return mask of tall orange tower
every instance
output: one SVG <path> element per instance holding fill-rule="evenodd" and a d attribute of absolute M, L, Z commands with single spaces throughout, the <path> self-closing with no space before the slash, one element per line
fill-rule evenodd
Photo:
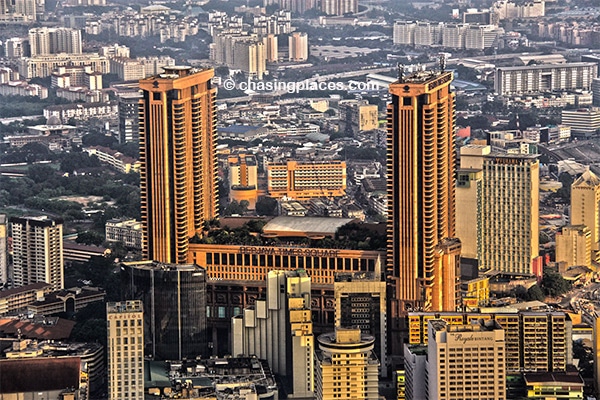
<path fill-rule="evenodd" d="M 453 238 L 455 234 L 455 95 L 449 88 L 454 75 L 444 70 L 442 65 L 441 71 L 421 71 L 405 76 L 400 69 L 398 81 L 390 85 L 391 102 L 388 106 L 387 158 L 388 214 L 387 276 L 392 292 L 388 296 L 391 300 L 390 321 L 392 330 L 399 329 L 400 316 L 411 310 L 454 310 L 458 301 L 458 292 L 460 241 Z"/>
<path fill-rule="evenodd" d="M 186 263 L 189 239 L 202 231 L 203 223 L 217 216 L 217 167 L 215 151 L 216 141 L 216 114 L 215 107 L 216 89 L 211 86 L 211 79 L 215 72 L 211 69 L 197 69 L 185 66 L 164 67 L 164 73 L 140 80 L 139 86 L 143 93 L 140 103 L 140 113 L 141 209 L 143 229 L 143 254 L 146 259 L 167 263 Z"/>

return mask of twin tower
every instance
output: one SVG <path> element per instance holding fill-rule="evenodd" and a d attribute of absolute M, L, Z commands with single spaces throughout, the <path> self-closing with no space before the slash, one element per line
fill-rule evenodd
<path fill-rule="evenodd" d="M 449 87 L 454 76 L 442 67 L 440 71 L 421 71 L 407 75 L 401 72 L 398 81 L 390 85 L 392 100 L 388 106 L 387 161 L 388 218 L 387 225 L 387 274 L 392 328 L 401 315 L 410 310 L 455 310 L 458 297 L 458 263 L 461 245 L 455 237 L 455 98 Z M 212 85 L 213 70 L 188 67 L 168 67 L 163 74 L 141 80 L 140 88 L 143 92 L 140 110 L 141 190 L 143 234 L 143 249 L 146 259 L 167 263 L 192 263 L 188 253 L 189 238 L 202 233 L 205 222 L 217 217 L 218 208 L 216 144 L 216 89 Z"/>

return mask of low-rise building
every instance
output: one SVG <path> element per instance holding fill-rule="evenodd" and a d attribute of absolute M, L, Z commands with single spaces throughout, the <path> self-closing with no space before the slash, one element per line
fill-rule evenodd
<path fill-rule="evenodd" d="M 95 287 L 85 287 L 78 287 L 51 292 L 46 294 L 42 297 L 38 297 L 35 301 L 27 306 L 27 310 L 34 315 L 52 315 L 62 313 L 74 313 L 84 308 L 88 305 L 95 302 L 104 301 L 106 295 L 105 291 Z"/>
<path fill-rule="evenodd" d="M 84 149 L 90 156 L 94 155 L 98 157 L 99 161 L 103 163 L 111 166 L 120 172 L 124 173 L 137 172 L 139 171 L 140 165 L 139 161 L 127 156 L 120 152 L 103 146 L 92 146 Z"/>
<path fill-rule="evenodd" d="M 12 289 L 0 291 L 0 314 L 12 313 L 18 311 L 26 310 L 28 306 L 52 291 L 52 285 L 44 282 L 39 282 Z"/>
<path fill-rule="evenodd" d="M 122 242 L 127 247 L 139 250 L 142 248 L 142 222 L 134 219 L 112 219 L 107 221 L 105 227 L 105 237 L 108 242 Z"/>

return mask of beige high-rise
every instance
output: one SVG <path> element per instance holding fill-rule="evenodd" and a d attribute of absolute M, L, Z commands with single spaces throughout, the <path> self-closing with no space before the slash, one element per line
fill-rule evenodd
<path fill-rule="evenodd" d="M 570 225 L 562 228 L 556 235 L 555 241 L 556 243 L 556 262 L 565 262 L 567 267 L 576 266 L 591 266 L 591 233 L 588 227 L 584 225 Z"/>
<path fill-rule="evenodd" d="M 570 221 L 572 225 L 586 225 L 589 229 L 591 233 L 591 246 L 594 253 L 591 255 L 592 260 L 599 261 L 600 257 L 600 178 L 588 169 L 572 184 L 571 191 L 571 212 Z"/>
<path fill-rule="evenodd" d="M 123 302 L 107 303 L 108 340 L 107 344 L 109 372 L 109 400 L 144 400 L 144 346 L 143 323 L 143 308 L 141 300 Z"/>

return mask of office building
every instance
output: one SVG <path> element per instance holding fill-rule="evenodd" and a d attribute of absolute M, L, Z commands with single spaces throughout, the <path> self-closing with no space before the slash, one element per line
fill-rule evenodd
<path fill-rule="evenodd" d="M 592 107 L 594 108 L 582 108 L 574 110 L 561 110 L 561 124 L 571 127 L 571 134 L 573 137 L 584 138 L 592 136 L 600 132 L 600 108 Z"/>
<path fill-rule="evenodd" d="M 456 196 L 457 211 L 456 212 L 456 234 L 460 239 L 462 244 L 461 257 L 471 259 L 477 260 L 482 251 L 481 244 L 482 198 L 483 173 L 481 169 L 466 169 L 460 168 L 457 173 Z"/>
<path fill-rule="evenodd" d="M 296 62 L 305 62 L 308 58 L 308 37 L 306 33 L 300 32 L 292 32 L 289 37 L 289 61 Z"/>
<path fill-rule="evenodd" d="M 188 67 L 174 67 L 165 69 L 165 73 L 139 81 L 143 93 L 140 103 L 140 163 L 141 208 L 143 231 L 143 254 L 146 259 L 167 263 L 187 263 L 189 239 L 202 232 L 204 222 L 217 217 L 217 165 L 215 155 L 216 137 L 215 90 L 210 83 L 214 73 L 212 69 L 198 70 Z"/>
<path fill-rule="evenodd" d="M 305 200 L 322 197 L 324 198 L 341 197 L 345 195 L 347 184 L 347 174 L 345 161 L 341 161 L 317 162 L 289 160 L 285 162 L 271 162 L 266 165 L 268 186 L 267 192 L 270 197 L 277 198 L 287 197 L 298 200 Z"/>
<path fill-rule="evenodd" d="M 598 77 L 598 64 L 590 62 L 578 62 L 574 63 L 552 64 L 545 64 L 510 67 L 502 67 L 496 68 L 494 83 L 494 90 L 498 95 L 505 96 L 537 94 L 541 93 L 564 90 L 591 90 L 592 79 Z"/>
<path fill-rule="evenodd" d="M 571 187 L 571 200 L 570 223 L 574 225 L 585 225 L 590 231 L 591 251 L 592 249 L 591 259 L 594 261 L 600 261 L 600 178 L 591 171 L 587 169 L 579 178 L 574 181 Z"/>
<path fill-rule="evenodd" d="M 118 104 L 119 124 L 118 140 L 120 144 L 138 142 L 139 140 L 139 102 L 142 96 L 139 91 L 126 91 L 117 93 Z"/>
<path fill-rule="evenodd" d="M 109 374 L 108 385 L 108 400 L 144 400 L 144 334 L 143 325 L 144 319 L 143 306 L 140 301 L 128 301 L 124 302 L 107 302 L 108 358 L 108 370 Z"/>
<path fill-rule="evenodd" d="M 567 365 L 572 364 L 572 323 L 570 317 L 563 312 L 529 311 L 520 311 L 508 309 L 504 310 L 495 308 L 489 309 L 483 308 L 480 312 L 460 313 L 441 312 L 437 313 L 416 312 L 408 314 L 409 334 L 408 343 L 412 345 L 427 345 L 429 341 L 428 321 L 438 319 L 443 320 L 450 325 L 469 325 L 473 322 L 495 320 L 504 329 L 506 372 L 535 371 L 567 371 Z"/>
<path fill-rule="evenodd" d="M 140 300 L 143 305 L 145 318 L 144 329 L 146 355 L 152 355 L 155 360 L 180 360 L 184 358 L 194 358 L 198 356 L 205 356 L 208 350 L 205 338 L 206 328 L 206 273 L 204 269 L 193 264 L 168 264 L 150 261 L 139 261 L 122 263 L 123 282 L 127 298 Z"/>
<path fill-rule="evenodd" d="M 335 327 L 359 327 L 361 331 L 374 337 L 374 351 L 381 364 L 381 377 L 387 377 L 387 342 L 386 338 L 387 332 L 386 315 L 387 311 L 386 302 L 386 283 L 381 278 L 381 270 L 374 273 L 341 273 L 336 275 L 334 286 L 335 306 Z M 378 265 L 380 270 L 380 261 Z"/>
<path fill-rule="evenodd" d="M 285 377 L 292 393 L 290 398 L 314 399 L 314 342 L 311 317 L 311 279 L 303 269 L 293 271 L 274 270 L 267 274 L 266 299 L 257 300 L 254 306 L 244 309 L 241 314 L 232 319 L 232 347 L 234 355 L 254 355 L 261 359 L 266 359 L 273 372 Z"/>
<path fill-rule="evenodd" d="M 23 78 L 28 80 L 36 77 L 43 78 L 50 76 L 59 66 L 91 66 L 92 70 L 104 74 L 110 73 L 110 66 L 108 58 L 100 56 L 96 53 L 76 54 L 60 53 L 58 54 L 43 54 L 26 58 L 22 58 L 18 66 L 19 73 Z"/>
<path fill-rule="evenodd" d="M 77 29 L 65 28 L 54 28 L 42 27 L 38 28 L 30 29 L 28 34 L 30 47 L 30 53 L 32 57 L 43 55 L 64 53 L 71 54 L 82 54 L 82 46 L 81 31 Z"/>
<path fill-rule="evenodd" d="M 412 400 L 467 399 L 506 400 L 505 338 L 503 329 L 494 320 L 463 325 L 452 325 L 443 320 L 434 319 L 428 321 L 429 341 L 426 349 L 405 345 L 406 362 L 406 398 Z"/>
<path fill-rule="evenodd" d="M 378 388 L 378 369 L 379 363 L 373 351 L 375 339 L 370 335 L 362 334 L 360 328 L 345 328 L 337 327 L 334 332 L 320 335 L 317 340 L 318 347 L 315 356 L 315 399 L 333 399 L 337 398 L 363 400 L 374 400 L 379 399 Z"/>
<path fill-rule="evenodd" d="M 247 201 L 249 209 L 255 209 L 258 196 L 258 166 L 256 156 L 249 154 L 233 155 L 228 157 L 229 185 L 229 200 L 238 202 Z"/>
<path fill-rule="evenodd" d="M 387 229 L 387 274 L 391 281 L 391 318 L 388 322 L 392 331 L 400 328 L 400 315 L 411 309 L 454 310 L 459 301 L 457 287 L 459 276 L 457 272 L 461 244 L 447 239 L 455 237 L 455 125 L 454 94 L 449 88 L 454 75 L 443 69 L 439 72 L 421 71 L 405 76 L 400 69 L 398 81 L 390 85 L 391 102 L 388 106 L 387 160 L 388 214 Z M 402 348 L 391 349 L 393 354 L 401 354 Z M 394 342 L 398 345 L 400 340 L 391 340 L 390 344 Z"/>
<path fill-rule="evenodd" d="M 141 222 L 134 219 L 126 219 L 112 219 L 107 221 L 105 225 L 105 235 L 106 241 L 115 243 L 120 242 L 126 247 L 138 250 L 142 250 L 142 226 Z"/>
<path fill-rule="evenodd" d="M 10 218 L 13 246 L 13 261 L 12 280 L 15 287 L 23 286 L 39 282 L 45 282 L 51 285 L 54 290 L 64 289 L 63 241 L 63 230 L 62 219 L 52 219 L 46 216 L 41 217 L 14 217 Z"/>
<path fill-rule="evenodd" d="M 566 267 L 579 266 L 583 266 L 590 267 L 592 261 L 591 257 L 592 253 L 591 238 L 591 231 L 586 225 L 570 225 L 562 228 L 560 232 L 557 232 L 555 238 L 556 246 L 555 261 L 558 263 L 565 263 Z"/>
<path fill-rule="evenodd" d="M 9 278 L 8 251 L 8 220 L 6 214 L 0 214 L 0 286 L 4 285 L 8 282 Z"/>
<path fill-rule="evenodd" d="M 468 203 L 458 203 L 457 214 L 460 214 L 461 230 L 465 242 L 477 234 L 476 247 L 480 270 L 492 269 L 514 275 L 528 275 L 540 273 L 538 263 L 539 228 L 538 224 L 539 208 L 539 162 L 536 155 L 524 154 L 508 154 L 492 153 L 489 146 L 466 145 L 461 148 L 460 168 L 468 171 L 482 171 L 481 198 L 481 219 L 475 220 L 469 214 L 474 212 Z M 474 248 L 472 241 L 468 247 L 472 257 Z M 465 193 L 461 180 L 459 192 Z M 477 193 L 471 191 L 471 200 Z"/>

